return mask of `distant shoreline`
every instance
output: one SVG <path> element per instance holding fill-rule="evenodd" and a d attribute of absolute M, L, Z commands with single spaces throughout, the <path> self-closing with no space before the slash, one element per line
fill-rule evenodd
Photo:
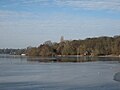
<path fill-rule="evenodd" d="M 111 61 L 116 61 L 116 59 L 119 59 L 117 61 L 120 61 L 120 57 L 118 56 L 113 55 L 99 56 L 88 56 L 74 55 L 64 55 L 60 56 L 62 55 L 55 56 L 51 57 L 53 56 L 46 57 L 34 56 L 28 56 L 16 55 L 12 55 L 6 54 L 8 55 L 4 54 L 6 55 L 2 54 L 4 55 L 0 54 L 0 58 L 19 58 L 24 59 L 25 57 L 27 61 L 32 61 L 47 62 L 85 62 L 100 61 L 108 61 L 106 60 Z"/>
<path fill-rule="evenodd" d="M 10 55 L 8 56 L 20 57 L 18 56 L 23 57 L 30 57 L 34 58 L 35 57 L 40 58 L 38 57 L 43 58 L 74 58 L 87 57 L 120 57 L 120 55 L 105 55 L 101 56 L 103 55 L 99 56 L 95 56 L 85 55 L 87 56 L 81 55 L 63 55 L 49 56 L 44 56 L 46 57 L 38 56 L 30 56 L 24 55 L 26 56 L 21 55 L 17 55 L 7 54 L 0 54 L 2 56 L 6 56 Z"/>
<path fill-rule="evenodd" d="M 25 57 L 36 57 L 47 58 L 51 57 L 52 58 L 74 58 L 87 57 L 116 57 L 120 58 L 120 55 L 103 55 L 97 56 L 85 55 L 62 55 L 50 56 L 29 56 L 25 55 Z M 21 54 L 20 56 L 22 56 Z M 24 56 L 23 55 L 23 57 L 24 57 Z"/>

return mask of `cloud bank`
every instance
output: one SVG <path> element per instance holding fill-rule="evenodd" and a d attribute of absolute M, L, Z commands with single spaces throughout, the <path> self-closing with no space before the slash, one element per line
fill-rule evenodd
<path fill-rule="evenodd" d="M 120 10 L 120 0 L 54 0 L 59 4 L 60 4 L 64 6 L 67 6 L 65 5 L 75 8 L 80 8 L 87 9 L 98 10 L 96 9 L 103 10 Z"/>
<path fill-rule="evenodd" d="M 3 7 L 7 6 L 5 7 L 7 7 L 8 4 L 8 6 L 10 5 L 14 5 L 18 6 L 16 5 L 27 6 L 35 5 L 40 6 L 49 6 L 51 7 L 55 5 L 56 6 L 58 6 L 67 7 L 65 6 L 69 7 L 81 9 L 96 10 L 120 10 L 120 0 L 11 0 L 7 1 L 7 5 L 6 4 L 6 0 L 1 0 L 3 1 L 0 1 Z"/>

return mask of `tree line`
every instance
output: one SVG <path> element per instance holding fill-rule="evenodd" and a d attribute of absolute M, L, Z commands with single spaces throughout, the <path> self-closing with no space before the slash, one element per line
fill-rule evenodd
<path fill-rule="evenodd" d="M 88 55 L 93 56 L 110 55 L 120 55 L 120 36 L 116 36 L 112 37 L 103 36 L 101 37 L 87 38 L 83 40 L 65 40 L 61 42 L 57 43 L 52 43 L 51 41 L 47 41 L 39 46 L 37 47 L 28 47 L 26 50 L 26 55 L 31 56 L 40 56 L 44 57 L 48 56 L 67 55 L 79 55 L 84 56 Z"/>
<path fill-rule="evenodd" d="M 0 49 L 0 54 L 4 54 L 17 55 L 25 54 L 27 51 L 26 49 L 10 49 L 6 48 L 4 49 Z"/>

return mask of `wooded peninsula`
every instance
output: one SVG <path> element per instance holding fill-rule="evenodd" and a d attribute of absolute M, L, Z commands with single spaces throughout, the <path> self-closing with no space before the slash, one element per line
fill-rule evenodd
<path fill-rule="evenodd" d="M 28 56 L 39 56 L 43 57 L 54 56 L 61 56 L 72 55 L 89 56 L 99 56 L 112 55 L 119 56 L 120 54 L 120 36 L 116 36 L 112 37 L 103 36 L 101 37 L 87 38 L 83 40 L 64 40 L 64 39 L 62 36 L 60 42 L 58 43 L 54 42 L 54 43 L 49 40 L 42 44 L 37 47 L 28 47 L 25 49 L 0 49 L 0 53 L 3 54 L 15 54 L 19 55 L 24 54 Z"/>

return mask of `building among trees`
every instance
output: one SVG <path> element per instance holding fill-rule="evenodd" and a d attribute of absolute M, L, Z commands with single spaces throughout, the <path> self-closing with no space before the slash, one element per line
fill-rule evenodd
<path fill-rule="evenodd" d="M 61 36 L 60 41 L 60 42 L 64 42 L 64 36 Z"/>

